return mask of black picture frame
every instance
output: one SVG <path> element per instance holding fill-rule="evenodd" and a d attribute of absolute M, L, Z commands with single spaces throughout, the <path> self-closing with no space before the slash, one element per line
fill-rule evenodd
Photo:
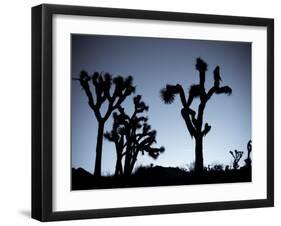
<path fill-rule="evenodd" d="M 169 12 L 135 10 L 127 9 L 105 8 L 43 4 L 32 8 L 32 218 L 42 221 L 71 220 L 75 219 L 98 218 L 142 215 L 157 214 L 162 214 L 186 212 L 235 209 L 265 207 L 269 207 L 274 206 L 274 19 L 230 16 L 209 15 Z M 53 99 L 52 89 L 52 17 L 56 14 L 107 17 L 118 18 L 157 20 L 220 24 L 229 25 L 242 25 L 263 27 L 267 27 L 267 151 L 267 199 L 232 201 L 200 203 L 174 204 L 155 206 L 83 210 L 79 210 L 56 212 L 52 211 L 52 182 L 52 124 L 53 120 L 52 115 L 52 97 Z"/>

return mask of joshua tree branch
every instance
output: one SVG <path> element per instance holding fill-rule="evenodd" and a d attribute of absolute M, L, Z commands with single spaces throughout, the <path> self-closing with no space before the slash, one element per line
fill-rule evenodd
<path fill-rule="evenodd" d="M 199 133 L 201 133 L 203 121 L 203 117 L 204 111 L 206 104 L 206 103 L 207 102 L 203 101 L 199 104 L 198 109 L 197 124 L 197 129 Z"/>
<path fill-rule="evenodd" d="M 231 95 L 232 91 L 232 90 L 229 86 L 225 86 L 221 87 L 213 86 L 208 92 L 206 98 L 206 102 L 211 98 L 214 93 L 219 94 L 224 94 Z"/>
<path fill-rule="evenodd" d="M 183 117 L 189 132 L 192 137 L 195 136 L 196 132 L 196 130 L 193 124 L 192 123 L 191 118 L 190 120 L 190 115 L 188 109 L 183 108 L 181 111 L 181 113 Z"/>
<path fill-rule="evenodd" d="M 193 126 L 195 129 L 197 126 L 198 122 L 195 116 L 196 114 L 196 112 L 190 108 L 189 108 L 188 112 L 189 110 L 189 115 L 190 115 Z"/>
<path fill-rule="evenodd" d="M 186 107 L 187 107 L 187 104 L 184 90 L 182 86 L 178 84 L 176 86 L 178 87 L 180 98 L 183 106 Z"/>
<path fill-rule="evenodd" d="M 109 103 L 107 111 L 104 116 L 104 119 L 107 120 L 113 111 L 114 110 L 113 105 L 114 100 L 109 100 Z"/>
<path fill-rule="evenodd" d="M 217 88 L 214 86 L 208 91 L 206 98 L 206 102 L 209 100 L 216 91 Z"/>
<path fill-rule="evenodd" d="M 216 90 L 216 94 L 224 94 L 231 95 L 232 93 L 232 89 L 228 86 L 224 86 L 222 87 L 218 87 Z"/>
<path fill-rule="evenodd" d="M 205 123 L 205 126 L 203 131 L 202 132 L 203 136 L 206 136 L 209 132 L 211 130 L 211 126 L 207 123 Z"/>
<path fill-rule="evenodd" d="M 152 133 L 150 132 L 146 133 L 142 133 L 136 134 L 136 141 L 139 142 L 144 138 L 148 136 L 152 136 Z"/>
<path fill-rule="evenodd" d="M 81 85 L 88 99 L 88 103 L 90 107 L 94 112 L 98 121 L 102 120 L 102 118 L 99 111 L 98 110 L 95 104 L 93 96 L 89 86 L 89 78 L 85 79 L 81 78 L 80 79 L 76 79 L 74 80 L 78 80 L 80 81 L 80 85 Z"/>
<path fill-rule="evenodd" d="M 113 108 L 114 110 L 118 108 L 118 106 L 119 108 L 121 104 L 125 99 L 125 98 L 131 94 L 131 93 L 127 87 L 126 90 L 119 96 L 117 101 L 115 105 L 113 105 Z M 115 101 L 115 98 L 114 101 L 112 103 L 116 102 Z"/>
<path fill-rule="evenodd" d="M 101 98 L 101 92 L 102 92 L 100 88 L 100 83 L 99 85 L 95 77 L 93 77 L 92 80 L 92 82 L 95 88 L 96 96 L 96 105 L 98 109 L 99 109 L 102 103 Z"/>

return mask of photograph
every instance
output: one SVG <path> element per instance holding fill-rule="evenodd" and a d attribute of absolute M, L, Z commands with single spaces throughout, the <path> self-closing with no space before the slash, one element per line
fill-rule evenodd
<path fill-rule="evenodd" d="M 41 222 L 182 213 L 270 207 L 274 207 L 274 18 L 260 17 L 232 14 L 225 15 L 215 7 L 213 13 L 205 14 L 196 10 L 189 12 L 165 9 L 159 10 L 140 9 L 89 6 L 72 5 L 43 4 L 32 7 L 32 71 L 32 96 L 31 217 Z"/>
<path fill-rule="evenodd" d="M 252 182 L 251 101 L 251 82 L 252 42 L 243 42 L 166 38 L 81 34 L 73 33 L 71 37 L 71 176 L 71 190 L 81 190 L 138 187 L 171 186 L 202 184 Z"/>

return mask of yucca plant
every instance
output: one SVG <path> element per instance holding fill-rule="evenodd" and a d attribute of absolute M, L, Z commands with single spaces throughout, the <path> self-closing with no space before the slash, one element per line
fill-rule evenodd
<path fill-rule="evenodd" d="M 172 104 L 177 94 L 179 95 L 182 105 L 181 114 L 184 120 L 190 135 L 195 138 L 195 172 L 199 173 L 199 174 L 203 172 L 204 163 L 203 160 L 203 137 L 207 135 L 210 131 L 211 127 L 208 123 L 204 123 L 203 117 L 205 108 L 207 103 L 214 94 L 224 94 L 231 95 L 232 89 L 228 86 L 220 86 L 221 80 L 220 73 L 220 69 L 218 65 L 213 72 L 214 78 L 213 86 L 206 92 L 205 85 L 205 76 L 207 69 L 207 65 L 201 58 L 197 58 L 195 67 L 199 74 L 199 84 L 190 85 L 189 94 L 187 98 L 185 92 L 181 84 L 173 85 L 167 84 L 165 88 L 160 91 L 161 97 L 165 104 Z M 191 108 L 191 104 L 195 98 L 200 98 L 200 103 L 198 106 L 197 112 Z"/>
<path fill-rule="evenodd" d="M 239 167 L 239 162 L 243 155 L 243 153 L 244 152 L 240 151 L 235 150 L 234 152 L 232 151 L 229 152 L 233 158 L 234 159 L 233 162 L 233 167 L 236 171 Z"/>

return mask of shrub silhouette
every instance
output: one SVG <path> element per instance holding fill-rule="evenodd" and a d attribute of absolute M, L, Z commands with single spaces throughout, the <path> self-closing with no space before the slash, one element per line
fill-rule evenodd
<path fill-rule="evenodd" d="M 164 152 L 164 147 L 156 148 L 151 146 L 156 142 L 156 130 L 151 130 L 151 126 L 147 122 L 147 117 L 141 116 L 143 112 L 148 111 L 148 106 L 141 100 L 141 96 L 137 94 L 137 96 L 133 98 L 134 106 L 134 111 L 131 116 L 127 115 L 122 107 L 118 107 L 118 114 L 116 111 L 113 115 L 114 120 L 112 130 L 104 135 L 107 140 L 114 142 L 116 149 L 116 155 L 117 155 L 115 171 L 115 176 L 125 175 L 127 176 L 131 175 L 139 153 L 147 153 L 151 157 L 155 159 L 159 156 L 160 153 Z M 124 168 L 122 165 L 122 161 L 124 157 Z"/>
<path fill-rule="evenodd" d="M 213 170 L 218 171 L 223 171 L 223 165 L 221 164 L 216 164 L 213 166 Z"/>
<path fill-rule="evenodd" d="M 236 171 L 239 167 L 239 162 L 243 155 L 243 152 L 241 151 L 234 150 L 236 151 L 232 152 L 234 151 L 230 151 L 230 153 L 234 159 L 233 163 L 233 167 Z"/>
<path fill-rule="evenodd" d="M 84 91 L 88 99 L 88 104 L 93 111 L 98 122 L 98 130 L 96 148 L 96 154 L 94 174 L 96 176 L 101 176 L 101 172 L 102 150 L 104 129 L 105 123 L 112 113 L 115 110 L 119 108 L 124 100 L 135 91 L 135 87 L 133 85 L 133 77 L 129 76 L 125 78 L 118 76 L 112 79 L 112 76 L 108 73 L 103 74 L 103 73 L 94 72 L 91 76 L 85 71 L 80 71 L 80 78 L 74 78 L 74 80 L 78 80 Z M 103 116 L 101 113 L 101 106 L 106 103 L 108 104 L 107 110 Z M 95 92 L 95 96 L 92 92 L 92 88 Z M 114 85 L 114 89 L 112 91 L 112 85 Z"/>
<path fill-rule="evenodd" d="M 167 84 L 165 88 L 160 91 L 162 99 L 166 104 L 170 104 L 175 100 L 175 95 L 179 95 L 181 102 L 183 107 L 181 111 L 181 114 L 186 124 L 188 130 L 191 136 L 195 138 L 195 171 L 200 175 L 203 171 L 203 137 L 207 135 L 211 129 L 211 126 L 207 123 L 205 123 L 203 128 L 203 121 L 204 111 L 207 103 L 214 94 L 226 94 L 230 95 L 232 93 L 232 89 L 228 86 L 220 86 L 221 80 L 220 73 L 220 69 L 218 65 L 213 72 L 214 76 L 214 80 L 213 87 L 206 92 L 205 87 L 205 74 L 207 70 L 207 65 L 201 58 L 197 58 L 195 66 L 199 73 L 199 84 L 195 84 L 190 86 L 188 99 L 186 97 L 185 92 L 181 84 L 171 85 Z M 200 100 L 200 104 L 198 106 L 197 112 L 190 107 L 193 101 L 197 96 Z"/>

